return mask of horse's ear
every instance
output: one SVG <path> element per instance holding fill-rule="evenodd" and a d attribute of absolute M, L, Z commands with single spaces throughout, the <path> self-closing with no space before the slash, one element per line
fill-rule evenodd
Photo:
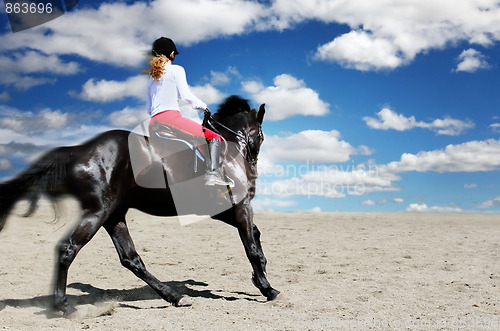
<path fill-rule="evenodd" d="M 257 121 L 262 124 L 265 112 L 265 104 L 261 104 L 261 107 L 260 105 L 259 110 L 257 116 Z"/>

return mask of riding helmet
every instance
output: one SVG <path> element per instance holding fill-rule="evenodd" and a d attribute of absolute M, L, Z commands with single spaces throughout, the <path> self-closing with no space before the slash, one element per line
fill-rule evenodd
<path fill-rule="evenodd" d="M 153 56 L 164 55 L 169 58 L 173 50 L 174 54 L 175 55 L 180 54 L 179 53 L 174 43 L 170 38 L 162 37 L 154 41 L 152 48 L 152 54 Z"/>

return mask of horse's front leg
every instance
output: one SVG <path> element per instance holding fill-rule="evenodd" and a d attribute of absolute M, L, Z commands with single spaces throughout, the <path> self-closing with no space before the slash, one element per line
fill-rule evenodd
<path fill-rule="evenodd" d="M 244 207 L 240 208 L 236 211 L 237 223 L 239 234 L 245 249 L 246 254 L 252 266 L 253 270 L 252 280 L 254 284 L 269 301 L 275 299 L 281 293 L 273 288 L 272 288 L 266 277 L 266 264 L 267 262 L 262 249 L 260 241 L 260 233 L 257 228 L 253 223 L 253 211 L 250 204 L 245 204 Z"/>
<path fill-rule="evenodd" d="M 262 253 L 261 263 L 263 268 L 264 273 L 266 273 L 266 269 L 267 261 L 263 253 L 263 249 L 262 248 L 260 239 L 261 235 L 261 233 L 255 224 L 253 224 L 253 233 L 255 241 L 257 245 L 257 247 Z"/>

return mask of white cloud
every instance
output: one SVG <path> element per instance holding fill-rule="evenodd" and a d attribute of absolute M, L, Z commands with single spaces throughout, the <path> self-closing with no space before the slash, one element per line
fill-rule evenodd
<path fill-rule="evenodd" d="M 494 123 L 489 126 L 492 130 L 496 132 L 500 132 L 500 123 Z"/>
<path fill-rule="evenodd" d="M 429 122 L 417 121 L 414 116 L 407 117 L 401 114 L 399 114 L 388 108 L 384 108 L 376 114 L 378 118 L 374 118 L 366 116 L 362 118 L 370 128 L 376 129 L 387 130 L 392 129 L 400 131 L 404 131 L 416 128 L 423 128 L 432 130 L 441 135 L 458 135 L 466 130 L 474 127 L 474 123 L 470 121 L 464 121 L 450 118 L 436 119 Z"/>
<path fill-rule="evenodd" d="M 476 50 L 471 48 L 463 51 L 458 58 L 459 63 L 454 71 L 457 72 L 467 72 L 471 73 L 476 71 L 480 69 L 485 69 L 489 68 L 489 64 L 486 60 L 486 58 L 483 54 Z"/>
<path fill-rule="evenodd" d="M 87 112 L 79 114 L 63 112 L 59 110 L 44 109 L 36 112 L 22 111 L 10 107 L 0 106 L 0 155 L 10 158 L 22 159 L 26 162 L 32 162 L 36 157 L 49 148 L 60 146 L 79 144 L 101 132 L 112 129 L 112 127 L 96 125 L 86 125 L 94 114 Z"/>
<path fill-rule="evenodd" d="M 302 196 L 320 196 L 328 198 L 341 198 L 350 195 L 364 195 L 375 192 L 392 192 L 401 190 L 394 183 L 401 180 L 399 174 L 412 171 L 425 172 L 431 171 L 443 173 L 452 172 L 472 172 L 500 170 L 500 140 L 472 141 L 456 145 L 448 145 L 444 150 L 422 151 L 416 154 L 404 153 L 399 160 L 388 164 L 377 165 L 371 162 L 365 164 L 353 165 L 337 164 L 333 158 L 323 158 L 321 164 L 311 163 L 310 155 L 322 155 L 322 151 L 327 154 L 328 149 L 318 143 L 316 151 L 307 150 L 313 146 L 301 145 L 296 135 L 289 140 L 285 138 L 270 139 L 270 147 L 265 147 L 269 140 L 263 146 L 263 153 L 259 163 L 260 180 L 258 186 L 259 194 L 285 197 L 297 195 Z M 411 204 L 407 210 L 414 211 L 461 212 L 460 208 L 454 205 L 444 206 L 428 206 L 424 204 Z M 349 159 L 349 153 L 355 150 L 348 142 L 345 150 L 340 149 L 339 160 Z M 299 161 L 299 164 L 293 164 L 280 165 L 279 161 Z M 393 202 L 400 203 L 404 202 L 403 198 L 395 198 Z M 280 148 L 287 151 L 294 151 L 287 154 L 281 153 Z M 298 153 L 295 159 L 289 156 L 294 153 Z M 335 133 L 331 138 L 339 142 Z M 312 138 L 309 142 L 316 141 Z"/>
<path fill-rule="evenodd" d="M 41 124 L 45 126 L 46 128 L 51 129 L 58 129 L 62 128 L 67 125 L 68 121 L 68 113 L 62 113 L 61 111 L 57 111 L 45 110 L 47 111 L 42 111 L 40 115 Z M 40 122 L 37 124 L 40 125 Z"/>
<path fill-rule="evenodd" d="M 230 82 L 230 78 L 226 73 L 220 72 L 211 71 L 210 74 L 211 75 L 211 79 L 210 80 L 213 85 L 225 85 L 229 83 Z"/>
<path fill-rule="evenodd" d="M 384 164 L 376 164 L 372 161 L 356 165 L 345 163 L 362 149 L 342 140 L 339 131 L 308 130 L 283 136 L 267 135 L 265 143 L 262 147 L 259 162 L 260 183 L 258 187 L 260 194 L 280 196 L 321 196 L 331 198 L 338 198 L 350 195 L 362 195 L 374 192 L 391 192 L 401 190 L 394 184 L 402 179 L 399 174 L 412 171 L 445 173 L 452 172 L 500 171 L 500 140 L 491 139 L 482 141 L 471 141 L 455 145 L 449 145 L 442 149 L 419 152 L 415 154 L 405 153 L 401 155 L 400 160 Z M 432 211 L 444 210 L 459 211 L 454 205 L 446 208 L 428 207 Z M 394 203 L 402 203 L 405 199 L 395 198 Z M 419 206 L 415 205 L 409 209 L 414 209 Z"/>
<path fill-rule="evenodd" d="M 213 105 L 222 102 L 226 95 L 210 84 L 206 84 L 201 86 L 196 86 L 190 87 L 192 91 L 196 96 L 202 100 L 208 105 Z"/>
<path fill-rule="evenodd" d="M 68 146 L 82 143 L 87 140 L 102 132 L 114 129 L 113 127 L 98 125 L 69 125 L 59 129 L 53 129 L 45 130 L 36 135 L 19 132 L 5 128 L 0 128 L 0 144 L 9 144 L 13 142 L 30 147 L 31 148 L 27 161 L 31 162 L 42 152 L 50 148 L 61 146 Z"/>
<path fill-rule="evenodd" d="M 384 130 L 393 129 L 400 131 L 404 131 L 418 126 L 418 122 L 416 121 L 414 116 L 408 117 L 403 116 L 405 115 L 395 113 L 395 112 L 388 108 L 384 108 L 377 113 L 378 120 L 374 118 L 368 117 L 363 117 L 363 119 L 370 128 L 376 129 L 380 129 Z"/>
<path fill-rule="evenodd" d="M 406 210 L 410 212 L 443 212 L 458 213 L 462 212 L 462 209 L 458 206 L 454 204 L 452 204 L 444 206 L 434 206 L 428 207 L 427 204 L 423 203 L 413 203 L 408 206 Z"/>
<path fill-rule="evenodd" d="M 372 34 L 365 31 L 361 31 L 355 30 L 336 38 L 332 41 L 319 47 L 315 56 L 317 59 L 337 62 L 346 67 L 364 71 L 379 69 L 393 69 L 398 67 L 407 60 L 398 55 L 398 50 L 392 42 L 384 38 L 375 38 Z"/>
<path fill-rule="evenodd" d="M 218 37 L 246 33 L 265 11 L 263 5 L 255 2 L 239 0 L 224 1 L 214 0 L 158 0 L 149 2 L 137 2 L 129 4 L 123 2 L 103 3 L 96 9 L 88 7 L 67 13 L 57 19 L 25 31 L 21 34 L 7 34 L 0 37 L 0 43 L 7 51 L 27 46 L 47 54 L 63 55 L 68 54 L 77 54 L 90 60 L 122 66 L 136 66 L 145 60 L 144 55 L 150 50 L 151 44 L 155 39 L 166 33 L 180 46 Z M 185 26 L 186 20 L 192 22 L 187 30 Z M 178 49 L 182 54 L 182 48 Z"/>
<path fill-rule="evenodd" d="M 81 71 L 80 65 L 75 62 L 65 62 L 61 60 L 55 55 L 47 55 L 32 51 L 28 51 L 23 54 L 18 52 L 11 56 L 0 56 L 0 71 L 3 75 L 0 75 L 0 84 L 9 86 L 11 85 L 19 89 L 28 89 L 34 86 L 46 84 L 50 84 L 55 82 L 55 78 L 32 76 L 34 74 L 68 75 L 72 75 Z"/>
<path fill-rule="evenodd" d="M 222 72 L 214 71 L 210 71 L 210 77 L 205 79 L 212 85 L 218 86 L 225 85 L 229 84 L 233 78 L 241 78 L 241 76 L 236 68 L 236 67 L 229 66 L 226 71 Z"/>
<path fill-rule="evenodd" d="M 157 30 L 166 31 L 171 31 L 171 35 L 177 40 L 185 44 L 195 43 L 207 39 L 223 36 L 243 34 L 253 29 L 254 24 L 261 16 L 266 15 L 265 6 L 257 2 L 240 0 L 223 1 L 209 0 L 189 0 L 180 2 L 173 0 L 161 0 L 152 2 L 151 10 L 146 13 L 152 15 L 150 27 L 158 26 Z M 184 24 L 186 19 L 197 24 L 191 24 L 189 29 L 184 29 Z"/>
<path fill-rule="evenodd" d="M 493 199 L 480 203 L 478 206 L 483 209 L 487 209 L 491 208 L 495 206 L 499 206 L 500 204 L 500 196 Z"/>
<path fill-rule="evenodd" d="M 131 76 L 124 81 L 104 80 L 105 79 L 97 81 L 93 79 L 88 80 L 83 86 L 81 92 L 71 92 L 71 94 L 83 100 L 99 102 L 110 102 L 122 99 L 128 97 L 133 97 L 145 102 L 146 95 L 147 75 Z M 194 94 L 209 105 L 219 103 L 227 96 L 210 84 L 204 84 L 206 85 L 190 87 Z"/>
<path fill-rule="evenodd" d="M 14 131 L 15 132 L 30 135 L 38 134 L 44 130 L 59 129 L 67 125 L 68 121 L 68 113 L 63 113 L 58 110 L 53 111 L 49 109 L 45 109 L 38 113 L 26 112 L 18 112 L 14 110 L 7 116 L 0 117 L 0 123 L 2 128 Z"/>
<path fill-rule="evenodd" d="M 428 206 L 424 203 L 413 203 L 408 206 L 406 210 L 412 212 L 419 212 L 426 211 L 428 210 Z"/>
<path fill-rule="evenodd" d="M 274 86 L 270 86 L 266 87 L 262 84 L 256 81 L 249 81 L 241 83 L 244 91 L 252 95 L 252 99 L 256 100 L 257 102 L 266 104 L 266 120 L 273 121 L 285 119 L 293 116 L 300 115 L 321 116 L 329 113 L 329 104 L 319 98 L 319 94 L 315 91 L 307 87 L 304 81 L 287 74 L 282 74 L 274 78 Z"/>
<path fill-rule="evenodd" d="M 0 43 L 6 51 L 27 47 L 51 55 L 77 55 L 94 61 L 123 66 L 136 66 L 143 62 L 153 40 L 166 32 L 181 46 L 226 36 L 239 35 L 255 31 L 293 28 L 304 21 L 313 20 L 348 25 L 352 30 L 318 46 L 316 59 L 338 62 L 346 67 L 364 70 L 393 69 L 410 62 L 419 54 L 460 42 L 488 46 L 500 40 L 500 9 L 496 0 L 465 0 L 458 2 L 454 0 L 408 0 L 403 2 L 399 0 L 357 0 L 343 1 L 321 0 L 312 1 L 294 0 L 275 0 L 269 6 L 257 1 L 233 0 L 155 0 L 150 2 L 135 2 L 131 4 L 123 2 L 103 3 L 97 8 L 82 8 L 65 14 L 57 19 L 25 31 L 21 34 L 6 34 L 0 37 Z M 186 20 L 193 22 L 188 29 L 184 28 Z"/>
<path fill-rule="evenodd" d="M 28 51 L 24 53 L 15 53 L 12 57 L 4 56 L 0 57 L 0 70 L 3 72 L 14 71 L 24 73 L 50 73 L 60 75 L 72 75 L 82 71 L 79 64 L 75 62 L 65 62 L 55 55 L 47 55 L 33 51 Z"/>
<path fill-rule="evenodd" d="M 128 128 L 132 128 L 136 126 L 149 118 L 145 108 L 131 108 L 127 107 L 121 110 L 111 113 L 108 117 L 109 123 L 110 121 L 111 126 L 117 127 Z"/>
<path fill-rule="evenodd" d="M 341 139 L 341 133 L 335 130 L 328 131 L 316 130 L 306 130 L 298 133 L 294 133 L 284 136 L 270 135 L 266 135 L 266 140 L 261 149 L 261 157 L 271 161 L 296 161 L 312 163 L 323 162 L 345 162 L 349 160 L 351 155 L 365 153 L 370 149 L 364 146 L 356 148 L 347 142 Z"/>
<path fill-rule="evenodd" d="M 347 24 L 352 30 L 318 47 L 316 55 L 317 59 L 337 62 L 344 66 L 361 70 L 369 70 L 392 69 L 409 63 L 418 55 L 432 49 L 439 49 L 462 41 L 487 46 L 492 44 L 500 39 L 500 9 L 496 0 L 466 0 L 458 2 L 451 0 L 436 1 L 432 0 L 374 0 L 370 1 L 360 0 L 341 1 L 321 0 L 311 2 L 300 0 L 276 0 L 272 7 L 274 12 L 268 23 L 280 29 L 291 28 L 296 24 L 306 20 L 313 19 L 329 23 Z"/>
<path fill-rule="evenodd" d="M 470 184 L 464 184 L 464 188 L 467 189 L 473 189 L 478 188 L 478 185 L 474 183 Z"/>
<path fill-rule="evenodd" d="M 375 206 L 376 204 L 376 202 L 372 200 L 368 199 L 369 200 L 365 200 L 361 202 L 362 205 L 369 206 Z"/>
<path fill-rule="evenodd" d="M 500 170 L 500 140 L 490 139 L 482 141 L 472 141 L 456 145 L 448 145 L 445 149 L 429 151 L 422 151 L 416 154 L 405 153 L 401 156 L 400 161 L 391 162 L 387 166 L 389 171 L 396 173 L 412 171 L 424 172 L 431 171 L 442 173 L 451 172 L 468 172 L 491 171 Z"/>
<path fill-rule="evenodd" d="M 90 79 L 84 84 L 80 93 L 72 93 L 83 100 L 99 102 L 109 102 L 122 99 L 126 97 L 135 97 L 141 100 L 145 100 L 146 94 L 147 76 L 143 75 L 131 77 L 124 81 L 102 80 L 96 82 L 95 79 Z"/>
<path fill-rule="evenodd" d="M 3 85 L 9 85 L 13 86 L 17 89 L 26 90 L 36 86 L 53 84 L 56 82 L 56 78 L 37 77 L 26 75 L 21 76 L 16 73 L 11 72 L 7 72 L 0 76 L 0 83 Z"/>
<path fill-rule="evenodd" d="M 190 87 L 192 91 L 195 95 L 206 103 L 209 108 L 213 105 L 217 104 L 223 101 L 226 95 L 220 91 L 210 84 L 206 84 L 202 86 L 196 86 Z M 186 104 L 181 101 L 181 111 L 184 117 L 188 118 L 198 123 L 202 124 L 202 118 L 200 118 L 200 113 L 203 117 L 203 112 L 192 107 Z M 211 111 L 214 112 L 214 109 Z"/>
<path fill-rule="evenodd" d="M 421 127 L 430 129 L 436 131 L 437 134 L 442 135 L 448 135 L 455 136 L 460 134 L 464 132 L 465 130 L 473 128 L 475 126 L 473 122 L 469 121 L 464 121 L 451 118 L 448 117 L 443 119 L 436 119 L 429 123 L 426 123 Z"/>
<path fill-rule="evenodd" d="M 4 171 L 9 169 L 13 167 L 13 166 L 12 162 L 6 159 L 0 159 L 0 171 Z"/>

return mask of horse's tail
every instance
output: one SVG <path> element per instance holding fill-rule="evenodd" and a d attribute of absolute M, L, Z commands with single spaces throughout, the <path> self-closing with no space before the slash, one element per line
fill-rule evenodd
<path fill-rule="evenodd" d="M 44 192 L 53 192 L 64 184 L 66 177 L 69 154 L 65 147 L 61 147 L 53 150 L 44 155 L 36 162 L 21 173 L 16 177 L 4 183 L 0 183 L 0 232 L 4 226 L 9 213 L 17 201 L 25 195 L 28 191 L 33 190 L 33 193 L 30 198 L 30 210 L 34 210 L 40 196 Z"/>

